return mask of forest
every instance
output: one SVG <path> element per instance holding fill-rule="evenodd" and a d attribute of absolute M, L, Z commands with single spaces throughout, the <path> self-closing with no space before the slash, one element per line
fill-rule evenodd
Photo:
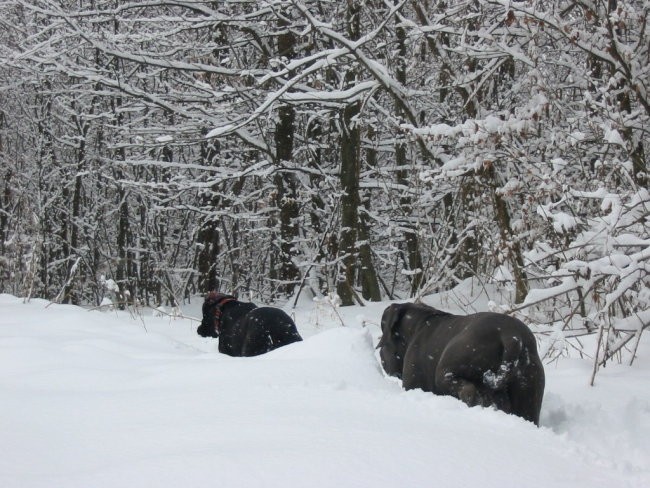
<path fill-rule="evenodd" d="M 179 1 L 171 0 L 0 0 L 0 292 L 23 297 L 39 297 L 62 303 L 98 305 L 107 294 L 123 304 L 174 305 L 213 289 L 252 296 L 266 302 L 296 300 L 300 293 L 349 305 L 389 299 L 412 299 L 450 289 L 467 279 L 502 291 L 493 307 L 569 336 L 597 333 L 605 344 L 604 361 L 622 347 L 637 343 L 650 322 L 650 201 L 648 164 L 650 121 L 650 33 L 648 0 L 346 0 Z"/>

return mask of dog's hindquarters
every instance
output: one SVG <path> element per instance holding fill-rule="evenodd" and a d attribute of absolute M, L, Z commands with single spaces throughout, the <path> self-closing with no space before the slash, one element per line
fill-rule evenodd
<path fill-rule="evenodd" d="M 492 406 L 507 413 L 511 413 L 538 424 L 544 385 L 543 367 L 537 354 L 535 338 L 527 327 L 516 319 L 496 314 L 477 314 L 476 320 L 450 341 L 442 355 L 435 373 L 436 392 L 457 397 L 469 405 Z"/>
<path fill-rule="evenodd" d="M 271 307 L 259 307 L 248 314 L 245 318 L 245 324 L 246 332 L 242 352 L 242 356 L 256 356 L 295 342 L 302 341 L 302 338 L 298 332 L 294 322 L 285 312 L 279 309 Z"/>

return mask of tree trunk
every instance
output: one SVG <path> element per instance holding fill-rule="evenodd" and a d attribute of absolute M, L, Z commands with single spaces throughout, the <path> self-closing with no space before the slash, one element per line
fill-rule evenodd
<path fill-rule="evenodd" d="M 381 299 L 378 280 L 372 260 L 368 229 L 365 220 L 360 214 L 360 197 L 359 190 L 361 142 L 360 131 L 357 118 L 360 113 L 360 102 L 355 101 L 350 103 L 343 109 L 340 119 L 341 143 L 341 158 L 340 181 L 342 190 L 341 205 L 341 227 L 339 249 L 342 255 L 341 264 L 343 268 L 337 284 L 337 292 L 343 305 L 354 305 L 356 296 L 354 287 L 357 276 L 361 284 L 362 295 L 365 299 L 376 301 Z M 358 40 L 360 36 L 361 22 L 360 15 L 361 5 L 354 2 L 348 2 L 347 21 L 348 35 L 351 40 Z M 357 73 L 351 69 L 346 74 L 346 84 L 351 87 L 357 83 Z"/>
<path fill-rule="evenodd" d="M 299 214 L 296 176 L 292 172 L 280 171 L 273 177 L 276 188 L 276 205 L 279 211 L 280 220 L 279 225 L 280 229 L 279 257 L 276 274 L 278 282 L 277 291 L 284 296 L 291 295 L 300 278 L 300 273 L 294 261 L 296 254 L 295 242 L 298 236 L 298 221 Z M 278 113 L 278 122 L 275 129 L 276 163 L 280 168 L 290 166 L 293 156 L 295 111 L 290 105 L 280 106 Z M 278 21 L 279 28 L 288 28 L 278 36 L 277 45 L 278 57 L 294 58 L 295 37 L 289 29 L 288 23 L 282 16 Z"/>
<path fill-rule="evenodd" d="M 347 106 L 343 111 L 341 118 L 341 161 L 340 180 L 343 193 L 341 199 L 341 227 L 339 249 L 342 254 L 341 263 L 343 267 L 337 287 L 337 291 L 343 305 L 351 305 L 355 304 L 353 287 L 355 279 L 357 264 L 357 252 L 356 247 L 359 222 L 358 216 L 359 202 L 359 174 L 360 166 L 359 157 L 360 135 L 358 126 L 354 125 L 353 118 L 358 115 L 359 109 L 358 102 Z"/>
<path fill-rule="evenodd" d="M 496 191 L 499 185 L 494 168 L 490 167 L 486 175 L 492 180 L 491 185 L 495 215 L 501 238 L 504 253 L 507 257 L 513 272 L 515 284 L 515 303 L 522 303 L 529 291 L 528 279 L 524 269 L 524 262 L 519 242 L 513 232 L 511 226 L 510 214 L 505 199 Z"/>
<path fill-rule="evenodd" d="M 415 295 L 421 284 L 422 278 L 423 266 L 418 237 L 416 228 L 409 219 L 412 214 L 412 198 L 403 194 L 400 198 L 401 211 L 405 219 L 403 226 L 405 230 L 404 242 L 406 255 L 406 263 L 411 281 L 411 296 Z M 406 87 L 406 61 L 407 57 L 406 34 L 404 27 L 399 26 L 395 28 L 398 44 L 398 55 L 396 74 L 397 81 Z M 397 138 L 395 145 L 395 163 L 398 168 L 404 168 L 408 166 L 407 155 L 407 149 L 405 143 Z M 396 174 L 398 183 L 407 187 L 410 186 L 408 171 L 404 169 L 400 169 Z M 398 117 L 403 117 L 403 111 L 400 105 L 396 104 L 395 109 Z"/>
<path fill-rule="evenodd" d="M 220 248 L 220 233 L 218 223 L 212 219 L 207 220 L 209 221 L 203 223 L 197 235 L 197 243 L 199 247 L 199 251 L 197 256 L 198 286 L 199 293 L 205 293 L 220 290 L 220 283 L 217 271 Z M 201 147 L 201 160 L 205 166 L 214 166 L 219 153 L 219 146 L 217 141 L 204 141 Z M 203 207 L 218 208 L 221 202 L 220 198 L 211 195 L 204 198 Z M 216 184 L 212 189 L 216 193 Z"/>
<path fill-rule="evenodd" d="M 278 290 L 281 295 L 288 296 L 292 293 L 300 277 L 298 269 L 294 262 L 296 253 L 295 242 L 298 236 L 298 223 L 299 211 L 297 199 L 297 185 L 294 173 L 281 171 L 274 176 L 274 182 L 276 189 L 276 205 L 279 211 L 280 225 L 279 261 L 277 267 Z M 291 161 L 293 150 L 294 120 L 295 115 L 292 107 L 286 106 L 279 109 L 279 121 L 276 127 L 275 141 L 276 145 L 276 160 L 279 165 L 284 166 Z"/>

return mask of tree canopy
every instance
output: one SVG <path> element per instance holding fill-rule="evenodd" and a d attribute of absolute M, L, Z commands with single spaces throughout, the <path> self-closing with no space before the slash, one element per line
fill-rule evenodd
<path fill-rule="evenodd" d="M 295 298 L 298 293 L 338 296 L 344 304 L 387 298 L 416 298 L 472 278 L 507 290 L 500 308 L 564 331 L 616 330 L 610 349 L 637 338 L 650 321 L 648 147 L 650 120 L 650 42 L 647 0 L 461 1 L 228 1 L 4 0 L 0 8 L 0 291 L 73 303 L 97 303 L 111 290 L 126 303 L 178 303 L 190 295 L 218 288 L 232 292 L 248 291 L 267 300 Z"/>

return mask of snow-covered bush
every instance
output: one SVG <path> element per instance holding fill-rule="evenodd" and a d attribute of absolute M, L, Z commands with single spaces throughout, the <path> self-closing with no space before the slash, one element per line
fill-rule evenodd
<path fill-rule="evenodd" d="M 604 187 L 592 192 L 568 190 L 565 204 L 574 211 L 576 225 L 567 246 L 555 247 L 550 240 L 539 240 L 526 256 L 530 270 L 535 268 L 538 278 L 538 287 L 531 290 L 522 304 L 515 308 L 527 315 L 533 322 L 550 324 L 555 337 L 569 338 L 591 333 L 598 333 L 598 351 L 592 351 L 596 365 L 602 365 L 624 347 L 630 345 L 631 362 L 642 332 L 650 326 L 650 193 L 642 187 L 624 194 L 608 192 Z M 558 226 L 558 222 L 566 222 L 566 213 L 545 208 L 542 213 L 559 234 L 568 230 Z M 585 209 L 595 209 L 594 214 L 585 213 Z"/>

